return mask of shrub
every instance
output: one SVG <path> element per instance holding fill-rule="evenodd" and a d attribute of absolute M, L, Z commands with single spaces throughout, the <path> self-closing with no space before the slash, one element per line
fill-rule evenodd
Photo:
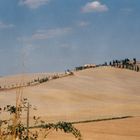
<path fill-rule="evenodd" d="M 40 120 L 40 117 L 33 116 L 34 124 L 34 126 L 30 127 L 29 126 L 29 108 L 33 107 L 31 106 L 26 98 L 24 98 L 19 104 L 18 101 L 16 106 L 8 105 L 6 107 L 2 108 L 0 108 L 0 114 L 4 112 L 6 112 L 9 114 L 10 118 L 9 120 L 0 120 L 0 139 L 3 140 L 9 140 L 9 139 L 13 140 L 17 139 L 22 140 L 38 140 L 40 137 L 40 133 L 44 132 L 43 133 L 43 139 L 47 137 L 50 132 L 54 130 L 56 131 L 60 130 L 64 132 L 65 133 L 69 133 L 73 134 L 73 136 L 79 140 L 82 140 L 82 137 L 80 131 L 73 126 L 72 123 L 66 122 L 51 123 L 45 123 L 45 121 Z M 25 126 L 23 122 L 21 120 L 22 114 L 26 112 L 24 111 L 27 111 L 27 126 Z M 44 130 L 46 131 L 43 131 Z"/>

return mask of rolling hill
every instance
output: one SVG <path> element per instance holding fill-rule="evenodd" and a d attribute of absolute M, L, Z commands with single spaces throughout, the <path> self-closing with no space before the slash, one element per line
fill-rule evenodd
<path fill-rule="evenodd" d="M 120 69 L 111 67 L 99 67 L 97 68 L 93 68 L 80 71 L 74 73 L 74 75 L 54 80 L 41 84 L 34 86 L 23 88 L 23 96 L 29 99 L 30 103 L 34 106 L 37 106 L 38 110 L 36 112 L 31 110 L 31 117 L 35 114 L 40 116 L 49 122 L 64 121 L 78 121 L 98 119 L 104 118 L 124 116 L 132 116 L 135 118 L 129 119 L 136 123 L 136 120 L 140 120 L 139 115 L 140 117 L 140 72 L 137 72 L 124 69 Z M 115 133 L 111 139 L 115 140 L 115 134 L 116 138 L 121 139 L 129 139 L 129 137 L 123 137 L 127 135 L 130 130 L 125 129 L 123 122 L 125 126 L 125 123 L 122 119 L 122 121 L 118 121 L 118 128 L 113 127 L 112 125 L 117 125 L 117 121 L 108 124 L 103 122 L 93 124 L 95 123 L 77 125 L 81 130 L 86 132 L 89 134 L 92 130 L 96 132 L 96 135 L 88 140 L 92 140 L 92 138 L 96 138 L 100 140 L 100 136 L 105 136 L 102 134 L 109 133 Z M 0 106 L 8 104 L 15 104 L 15 99 L 17 88 L 12 90 L 0 91 Z M 123 127 L 124 127 L 124 133 L 119 134 L 110 129 L 116 129 L 116 131 L 123 131 Z M 11 81 L 18 81 L 17 77 L 13 76 Z M 8 78 L 4 77 L 0 80 L 8 81 Z M 137 137 L 140 138 L 140 135 L 137 133 L 134 139 L 135 140 Z M 110 128 L 108 131 L 105 131 L 105 126 Z M 132 121 L 126 122 L 126 126 Z M 133 135 L 133 130 L 132 133 L 130 131 L 129 135 Z M 102 123 L 104 130 L 100 127 Z M 97 125 L 98 133 L 95 130 Z M 90 128 L 89 132 L 85 131 Z M 140 130 L 140 126 L 136 131 Z M 108 140 L 112 137 L 107 137 Z M 122 137 L 118 137 L 118 136 L 122 135 Z M 97 135 L 99 133 L 99 138 Z M 100 133 L 100 129 L 102 130 Z M 32 76 L 29 77 L 33 78 Z"/>

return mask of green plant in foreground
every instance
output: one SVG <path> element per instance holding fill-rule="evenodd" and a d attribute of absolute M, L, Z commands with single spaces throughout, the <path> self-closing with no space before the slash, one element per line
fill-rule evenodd
<path fill-rule="evenodd" d="M 65 122 L 51 123 L 47 123 L 44 121 L 39 119 L 41 118 L 39 117 L 34 116 L 33 118 L 34 126 L 30 127 L 27 124 L 27 127 L 23 121 L 22 123 L 22 114 L 27 112 L 28 108 L 30 108 L 33 106 L 28 106 L 29 104 L 27 99 L 23 99 L 19 105 L 14 106 L 10 105 L 5 106 L 7 107 L 0 108 L 0 114 L 4 113 L 4 112 L 9 114 L 9 118 L 11 119 L 5 120 L 0 120 L 0 140 L 37 140 L 41 138 L 42 139 L 47 139 L 47 136 L 53 131 L 57 131 L 59 130 L 64 132 L 65 133 L 69 133 L 73 134 L 73 136 L 79 140 L 82 140 L 82 137 L 80 131 L 74 127 L 71 123 Z M 28 115 L 26 119 L 30 118 L 29 117 Z M 29 123 L 28 121 L 27 123 Z"/>

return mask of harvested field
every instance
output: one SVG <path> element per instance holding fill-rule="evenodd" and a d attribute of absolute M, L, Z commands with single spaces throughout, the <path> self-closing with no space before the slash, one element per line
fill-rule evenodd
<path fill-rule="evenodd" d="M 67 121 L 79 121 L 99 119 L 112 117 L 127 116 L 134 116 L 134 118 L 125 119 L 121 120 L 116 120 L 101 122 L 97 122 L 80 124 L 76 124 L 76 127 L 80 129 L 83 136 L 85 140 L 91 140 L 93 139 L 98 140 L 102 139 L 107 140 L 136 140 L 140 139 L 140 126 L 139 122 L 140 110 L 140 73 L 138 72 L 128 70 L 109 67 L 99 67 L 76 72 L 72 76 L 61 78 L 54 80 L 38 85 L 30 87 L 23 88 L 23 96 L 29 99 L 30 103 L 34 106 L 37 106 L 38 110 L 36 112 L 31 110 L 31 117 L 35 114 L 40 116 L 48 122 Z M 0 91 L 0 107 L 8 104 L 15 104 L 16 89 L 12 90 Z M 61 140 L 68 139 L 72 140 L 72 137 L 66 134 L 53 133 L 49 135 L 49 139 L 57 139 Z M 0 81 L 3 82 L 3 80 L 8 81 L 8 78 L 1 78 Z M 13 76 L 11 82 L 17 79 Z"/>

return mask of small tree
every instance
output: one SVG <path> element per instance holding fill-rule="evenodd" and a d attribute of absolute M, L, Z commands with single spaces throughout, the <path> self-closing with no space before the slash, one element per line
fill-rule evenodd
<path fill-rule="evenodd" d="M 136 58 L 133 58 L 133 64 L 136 65 Z"/>
<path fill-rule="evenodd" d="M 139 72 L 139 66 L 137 66 L 137 72 Z"/>

